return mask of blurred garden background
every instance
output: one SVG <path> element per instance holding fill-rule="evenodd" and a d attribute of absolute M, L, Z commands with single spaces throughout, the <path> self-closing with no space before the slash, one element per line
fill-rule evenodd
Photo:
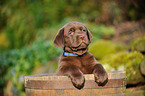
<path fill-rule="evenodd" d="M 144 0 L 1 0 L 0 3 L 0 96 L 25 96 L 24 81 L 24 76 L 47 73 L 53 73 L 57 70 L 58 57 L 64 50 L 57 48 L 53 45 L 53 40 L 59 28 L 60 28 L 65 24 L 72 21 L 76 21 L 84 23 L 88 28 L 91 32 L 93 36 L 93 40 L 89 47 L 89 51 L 93 54 L 100 63 L 102 63 L 106 70 L 125 70 L 127 73 L 127 84 L 128 90 L 131 86 L 136 88 L 126 91 L 129 93 L 135 90 L 139 91 L 134 94 L 143 94 L 135 96 L 144 96 L 145 94 L 145 43 L 145 5 Z"/>

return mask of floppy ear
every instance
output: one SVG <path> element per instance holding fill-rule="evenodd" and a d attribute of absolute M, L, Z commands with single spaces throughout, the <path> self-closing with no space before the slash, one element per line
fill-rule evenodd
<path fill-rule="evenodd" d="M 87 28 L 87 34 L 90 44 L 93 38 L 91 33 Z"/>
<path fill-rule="evenodd" d="M 64 28 L 60 28 L 62 29 L 59 29 L 57 34 L 54 40 L 54 45 L 57 47 L 63 48 L 64 46 Z"/>

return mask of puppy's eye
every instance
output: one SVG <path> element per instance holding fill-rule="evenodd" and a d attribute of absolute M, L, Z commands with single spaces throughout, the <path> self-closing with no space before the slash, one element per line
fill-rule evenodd
<path fill-rule="evenodd" d="M 69 34 L 73 34 L 75 30 L 72 28 L 69 30 Z"/>
<path fill-rule="evenodd" d="M 84 32 L 87 30 L 83 29 L 81 30 Z"/>
<path fill-rule="evenodd" d="M 74 32 L 70 31 L 69 34 L 72 34 Z"/>
<path fill-rule="evenodd" d="M 72 32 L 76 31 L 72 28 L 68 31 Z"/>

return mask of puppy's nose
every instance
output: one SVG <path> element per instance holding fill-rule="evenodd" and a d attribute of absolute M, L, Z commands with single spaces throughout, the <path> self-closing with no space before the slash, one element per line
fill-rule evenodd
<path fill-rule="evenodd" d="M 84 36 L 82 35 L 78 37 L 83 40 L 84 38 Z"/>

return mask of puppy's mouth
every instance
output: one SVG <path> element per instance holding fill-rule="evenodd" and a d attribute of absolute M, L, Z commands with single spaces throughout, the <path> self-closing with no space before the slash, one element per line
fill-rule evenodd
<path fill-rule="evenodd" d="M 76 54 L 81 55 L 87 52 L 87 47 L 85 48 L 71 48 L 71 49 L 75 55 Z"/>
<path fill-rule="evenodd" d="M 78 48 L 80 49 L 76 48 L 71 48 L 72 51 L 77 51 L 75 52 L 80 51 L 84 51 L 88 48 Z"/>
<path fill-rule="evenodd" d="M 83 42 L 83 43 L 80 44 L 76 47 L 71 47 L 69 48 L 73 51 L 85 51 L 87 48 L 88 44 L 87 44 Z"/>

